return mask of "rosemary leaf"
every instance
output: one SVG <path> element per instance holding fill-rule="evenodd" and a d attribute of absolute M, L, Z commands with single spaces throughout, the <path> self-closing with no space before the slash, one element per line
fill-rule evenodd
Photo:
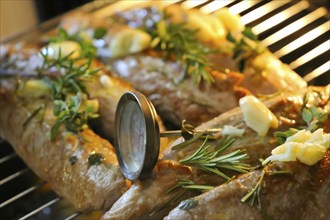
<path fill-rule="evenodd" d="M 207 145 L 208 138 L 206 138 L 203 143 L 192 155 L 180 160 L 181 164 L 189 166 L 192 166 L 207 172 L 213 173 L 222 177 L 228 180 L 232 179 L 222 172 L 222 170 L 232 170 L 241 173 L 245 173 L 251 170 L 251 168 L 249 164 L 242 163 L 241 160 L 248 158 L 247 154 L 243 154 L 244 150 L 237 150 L 233 152 L 224 155 L 220 155 L 230 146 L 231 146 L 235 139 L 224 140 L 221 144 L 224 146 L 217 146 L 214 151 L 210 149 L 215 148 L 210 145 Z"/>
<path fill-rule="evenodd" d="M 39 106 L 36 110 L 34 110 L 30 116 L 25 120 L 22 126 L 24 127 L 22 128 L 25 128 L 31 120 L 39 114 L 41 110 L 43 110 L 45 107 L 45 105 L 43 105 Z"/>
<path fill-rule="evenodd" d="M 171 206 L 180 198 L 186 193 L 186 190 L 181 190 L 181 191 L 177 193 L 166 202 L 157 208 L 153 210 L 150 214 L 150 216 L 152 216 L 156 214 L 156 213 L 165 209 Z"/>
<path fill-rule="evenodd" d="M 242 32 L 242 36 L 240 39 L 236 39 L 232 33 L 230 31 L 227 35 L 226 38 L 229 42 L 233 44 L 233 50 L 232 57 L 236 63 L 239 68 L 240 71 L 243 72 L 245 68 L 245 64 L 248 59 L 261 53 L 266 49 L 259 43 L 257 36 L 252 32 L 251 28 L 246 27 Z"/>

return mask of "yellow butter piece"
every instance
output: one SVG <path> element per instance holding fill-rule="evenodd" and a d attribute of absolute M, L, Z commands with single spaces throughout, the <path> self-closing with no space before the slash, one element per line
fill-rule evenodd
<path fill-rule="evenodd" d="M 240 137 L 244 134 L 245 130 L 246 129 L 240 129 L 230 125 L 225 125 L 222 132 L 223 135 L 226 135 L 234 137 Z"/>
<path fill-rule="evenodd" d="M 270 127 L 277 128 L 278 126 L 278 121 L 275 115 L 268 109 L 266 105 L 265 105 L 255 97 L 250 95 L 251 96 L 246 96 L 240 99 L 239 104 L 242 111 L 243 112 L 244 120 L 248 127 L 249 127 L 255 131 L 261 136 L 265 136 L 267 133 Z"/>
<path fill-rule="evenodd" d="M 198 39 L 203 42 L 206 43 L 222 39 L 224 39 L 227 33 L 227 32 L 224 26 L 219 19 L 218 20 L 215 16 L 207 15 L 206 15 L 198 11 L 192 11 L 187 15 L 189 16 L 188 21 L 188 27 L 192 29 L 198 29 L 197 36 Z"/>
<path fill-rule="evenodd" d="M 42 80 L 36 79 L 31 79 L 20 85 L 17 91 L 17 95 L 20 97 L 25 98 L 33 98 L 50 97 L 51 95 L 51 88 L 49 84 Z"/>
<path fill-rule="evenodd" d="M 266 164 L 271 161 L 294 161 L 298 160 L 303 163 L 307 165 L 313 165 L 317 163 L 325 154 L 330 145 L 330 134 L 324 133 L 323 129 L 319 129 L 313 133 L 306 130 L 302 130 L 298 132 L 294 135 L 288 138 L 285 143 L 272 150 L 272 155 L 267 158 L 262 164 Z"/>
<path fill-rule="evenodd" d="M 114 58 L 123 56 L 140 52 L 149 47 L 150 45 L 151 40 L 151 36 L 148 34 L 142 31 L 135 29 L 131 29 L 127 28 L 120 31 L 114 35 L 110 43 L 109 47 L 111 55 Z"/>
<path fill-rule="evenodd" d="M 71 53 L 72 53 L 70 57 L 71 58 L 75 58 L 79 57 L 81 49 L 81 47 L 78 42 L 72 41 L 63 41 L 59 42 L 54 42 L 49 44 L 41 49 L 41 52 L 45 55 L 47 55 L 49 59 L 58 59 L 60 54 L 61 54 L 61 58 L 62 57 L 69 55 Z"/>
<path fill-rule="evenodd" d="M 236 32 L 242 32 L 244 29 L 244 24 L 243 24 L 239 15 L 231 13 L 229 9 L 227 8 L 223 8 L 217 11 L 213 14 L 216 18 L 220 20 L 227 30 L 227 31 Z"/>

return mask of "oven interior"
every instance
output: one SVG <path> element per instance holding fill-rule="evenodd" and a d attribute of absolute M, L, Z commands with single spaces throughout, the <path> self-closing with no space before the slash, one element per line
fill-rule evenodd
<path fill-rule="evenodd" d="M 232 12 L 240 14 L 245 25 L 252 27 L 254 32 L 258 35 L 260 40 L 278 57 L 287 64 L 307 81 L 311 85 L 316 85 L 323 86 L 330 83 L 330 30 L 329 13 L 326 8 L 313 6 L 307 1 L 273 1 L 269 0 L 235 1 L 191 1 L 176 1 L 176 4 L 181 4 L 186 8 L 198 8 L 206 13 L 211 13 L 223 7 L 229 7 Z M 47 183 L 36 176 L 15 153 L 10 145 L 5 140 L 0 140 L 0 219 L 80 219 L 93 219 L 101 217 L 100 212 L 82 213 L 75 211 L 71 205 L 64 199 L 57 196 L 51 189 Z M 105 1 L 95 1 L 77 9 L 93 13 L 103 10 L 113 3 L 105 3 Z M 27 33 L 31 37 L 46 32 L 55 26 L 60 18 L 56 18 Z M 9 40 L 16 41 L 22 38 L 22 34 Z"/>

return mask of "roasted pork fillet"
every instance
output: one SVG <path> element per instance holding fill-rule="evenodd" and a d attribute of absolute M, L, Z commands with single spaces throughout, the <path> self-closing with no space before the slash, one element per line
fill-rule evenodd
<path fill-rule="evenodd" d="M 198 127 L 198 129 L 203 130 L 211 128 L 223 128 L 226 124 L 245 129 L 243 136 L 237 137 L 235 142 L 226 150 L 222 153 L 229 153 L 239 149 L 244 149 L 249 157 L 243 161 L 257 167 L 260 163 L 259 159 L 268 157 L 271 152 L 278 144 L 274 136 L 274 131 L 285 131 L 291 128 L 297 128 L 303 126 L 304 123 L 301 117 L 301 111 L 304 101 L 304 93 L 296 95 L 280 95 L 265 102 L 268 107 L 276 116 L 279 120 L 279 127 L 276 129 L 270 129 L 265 137 L 258 136 L 256 132 L 246 126 L 243 120 L 242 111 L 238 108 L 232 110 L 223 114 L 216 118 Z M 148 214 L 149 210 L 154 210 L 160 207 L 157 203 L 140 203 L 134 204 L 134 209 L 126 202 L 139 196 L 143 192 L 149 195 L 149 199 L 156 201 L 160 194 L 165 194 L 169 189 L 167 182 L 158 181 L 164 177 L 162 172 L 157 173 L 157 169 L 153 181 L 134 183 L 144 188 L 136 187 L 130 190 L 129 194 L 124 194 L 104 216 L 105 219 L 115 219 L 126 218 L 139 219 L 140 217 L 153 219 Z M 172 186 L 176 185 L 178 180 L 187 178 L 197 184 L 204 184 L 214 186 L 222 185 L 226 180 L 216 175 L 202 171 L 195 167 L 192 167 L 191 176 L 183 176 L 179 171 L 171 174 L 177 177 L 172 179 Z M 329 132 L 330 126 L 329 114 L 330 114 L 329 106 L 330 98 L 329 87 L 325 88 L 310 88 L 308 105 L 310 105 L 322 108 L 328 115 L 328 120 L 324 122 L 322 126 L 325 130 L 325 132 Z M 181 137 L 171 145 L 164 153 L 163 160 L 168 161 L 168 160 L 179 161 L 195 153 L 202 143 L 198 141 L 181 150 L 171 150 L 172 147 L 183 141 Z M 245 176 L 251 176 L 257 179 L 261 171 L 255 171 Z M 180 202 L 180 199 L 168 205 L 172 207 Z M 238 173 L 223 170 L 230 176 Z M 236 205 L 231 204 L 230 208 L 234 213 Z M 159 194 L 147 193 L 155 190 L 156 187 Z M 135 214 L 134 210 L 140 210 L 139 215 Z M 233 189 L 229 189 L 226 193 L 230 194 Z M 204 212 L 207 213 L 207 207 L 203 207 Z M 189 217 L 189 214 L 185 214 L 182 218 Z M 197 216 L 196 219 L 202 218 L 206 216 Z M 116 210 L 123 210 L 121 214 Z M 180 214 L 176 218 L 181 219 Z M 241 206 L 240 202 L 236 206 Z M 241 205 L 245 207 L 246 203 Z M 159 163 L 163 163 L 162 159 Z M 144 212 L 140 212 L 143 208 Z"/>
<path fill-rule="evenodd" d="M 121 174 L 113 146 L 107 141 L 98 136 L 92 131 L 88 129 L 83 130 L 79 135 L 61 129 L 59 134 L 54 141 L 50 141 L 50 131 L 56 120 L 52 111 L 52 102 L 46 99 L 23 99 L 16 96 L 14 84 L 6 85 L 6 80 L 1 78 L 0 99 L 1 106 L 0 115 L 0 136 L 5 139 L 12 145 L 16 152 L 31 169 L 39 176 L 49 182 L 54 191 L 72 203 L 76 209 L 81 211 L 92 210 L 106 210 L 112 205 L 127 188 L 125 179 Z M 97 160 L 97 155 L 103 155 L 102 161 Z M 37 108 L 41 110 L 36 112 Z"/>
<path fill-rule="evenodd" d="M 194 198 L 196 205 L 188 210 L 177 208 L 171 211 L 165 219 L 263 219 L 328 219 L 330 214 L 330 205 L 329 201 L 330 195 L 330 159 L 330 151 L 329 151 L 318 164 L 310 167 L 299 162 L 278 162 L 270 164 L 262 170 L 257 170 L 240 176 L 236 179 L 199 196 Z M 241 199 L 257 185 L 261 177 L 262 179 L 257 200 L 255 205 L 251 205 L 249 201 L 243 203 Z M 283 174 L 273 175 L 279 171 L 286 171 L 291 174 Z"/>
<path fill-rule="evenodd" d="M 209 66 L 205 71 L 204 75 L 209 75 L 214 79 L 213 83 L 202 82 L 198 83 L 195 78 L 190 75 L 183 80 L 184 75 L 187 74 L 186 63 L 181 61 L 180 58 L 167 51 L 159 51 L 149 45 L 150 38 L 149 34 L 154 26 L 161 18 L 163 14 L 162 10 L 156 7 L 146 7 L 115 14 L 105 19 L 106 15 L 75 15 L 64 17 L 60 25 L 70 33 L 80 33 L 76 30 L 90 32 L 101 27 L 106 31 L 102 45 L 98 47 L 98 56 L 114 74 L 129 83 L 136 89 L 146 95 L 153 103 L 164 120 L 179 126 L 184 119 L 196 126 L 206 121 L 237 106 L 240 98 L 248 94 L 271 94 L 283 89 L 290 91 L 295 91 L 306 87 L 306 82 L 286 65 L 280 61 L 266 49 L 252 56 L 246 57 L 244 61 L 245 66 L 242 70 L 232 57 L 234 52 L 233 46 L 221 34 L 220 38 L 206 40 L 202 37 L 211 33 L 200 27 L 191 26 L 190 28 L 201 28 L 197 35 L 196 41 L 219 50 L 206 55 L 205 59 Z M 177 12 L 167 25 L 183 22 L 192 25 L 197 14 L 213 21 L 216 17 L 208 15 L 202 15 L 195 11 L 184 11 L 181 7 L 168 8 L 169 14 L 173 11 Z M 228 33 L 232 30 L 222 26 L 221 30 Z M 127 51 L 119 55 L 117 51 Z M 179 18 L 175 16 L 179 14 L 183 14 Z M 201 67 L 192 67 L 190 69 L 197 69 Z M 136 30 L 140 28 L 147 31 Z M 116 48 L 111 47 L 116 44 Z"/>

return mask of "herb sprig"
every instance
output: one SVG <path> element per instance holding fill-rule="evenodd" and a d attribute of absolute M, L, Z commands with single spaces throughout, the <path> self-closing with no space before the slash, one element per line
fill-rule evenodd
<path fill-rule="evenodd" d="M 203 185 L 199 185 L 192 181 L 193 180 L 185 179 L 178 179 L 177 181 L 178 183 L 166 191 L 166 195 L 167 194 L 179 188 L 191 190 L 199 193 L 203 193 L 214 188 L 213 186 Z"/>
<path fill-rule="evenodd" d="M 52 96 L 54 103 L 53 112 L 56 117 L 56 121 L 52 127 L 50 132 L 51 140 L 54 140 L 62 124 L 70 131 L 75 132 L 79 132 L 88 127 L 87 123 L 89 119 L 99 117 L 95 112 L 96 110 L 93 105 L 90 105 L 87 100 L 88 96 L 84 82 L 87 80 L 92 78 L 100 69 L 91 69 L 92 58 L 86 60 L 84 57 L 79 57 L 74 59 L 70 59 L 71 53 L 65 56 L 61 56 L 61 50 L 57 59 L 50 59 L 47 53 L 40 53 L 44 60 L 42 67 L 38 70 L 39 72 L 48 71 L 55 69 L 60 72 L 56 77 L 44 79 L 51 85 L 52 91 Z"/>
<path fill-rule="evenodd" d="M 242 32 L 242 36 L 241 38 L 237 38 L 230 32 L 228 33 L 226 38 L 229 42 L 233 43 L 233 53 L 232 57 L 234 60 L 238 65 L 240 71 L 243 72 L 245 67 L 246 60 L 258 54 L 262 53 L 265 49 L 260 43 L 258 40 L 257 36 L 252 32 L 252 29 L 247 27 Z"/>
<path fill-rule="evenodd" d="M 196 35 L 199 29 L 192 29 L 188 27 L 186 23 L 179 23 L 177 24 L 169 21 L 169 17 L 165 11 L 163 17 L 150 28 L 145 30 L 152 36 L 151 48 L 155 49 L 155 50 L 164 52 L 164 57 L 167 59 L 173 56 L 181 61 L 184 65 L 184 73 L 179 82 L 181 82 L 189 76 L 192 76 L 195 82 L 199 83 L 203 80 L 210 84 L 214 82 L 214 79 L 210 72 L 211 63 L 208 60 L 206 56 L 209 54 L 215 52 L 198 42 Z"/>
<path fill-rule="evenodd" d="M 185 179 L 177 179 L 177 184 L 168 189 L 165 193 L 168 194 L 172 192 L 177 191 L 169 200 L 159 207 L 154 210 L 150 215 L 151 216 L 160 211 L 172 206 L 188 191 L 194 192 L 199 194 L 210 190 L 214 188 L 213 186 L 205 185 L 199 185 L 192 181 L 193 180 Z M 198 204 L 197 203 L 194 199 L 183 200 L 179 205 L 179 208 L 185 210 L 186 210 L 193 207 Z"/>
<path fill-rule="evenodd" d="M 222 154 L 226 149 L 232 145 L 235 139 L 231 138 L 225 141 L 213 151 L 211 150 L 212 146 L 207 144 L 208 137 L 203 143 L 195 153 L 188 157 L 181 160 L 180 161 L 181 164 L 189 166 L 192 166 L 207 172 L 213 173 L 222 177 L 228 180 L 232 179 L 220 170 L 230 170 L 235 171 L 241 173 L 246 173 L 251 170 L 250 165 L 240 161 L 248 158 L 247 154 L 243 153 L 243 150 L 237 150 L 233 152 L 223 155 Z"/>
<path fill-rule="evenodd" d="M 305 126 L 301 126 L 296 129 L 297 128 L 290 128 L 289 130 L 281 132 L 275 132 L 274 135 L 276 139 L 279 144 L 283 144 L 286 140 L 289 137 L 293 135 L 302 129 L 305 129 L 311 132 L 313 132 L 319 128 L 320 124 L 326 121 L 328 117 L 328 115 L 326 111 L 325 111 L 321 108 L 314 106 L 308 106 L 308 102 L 309 98 L 311 92 L 307 92 L 304 97 L 303 99 L 303 103 L 300 109 L 300 115 L 302 119 L 306 124 Z"/>
<path fill-rule="evenodd" d="M 308 108 L 306 107 L 302 109 L 302 117 L 305 122 L 306 122 L 307 126 L 306 130 L 314 131 L 318 128 L 319 124 L 327 120 L 327 113 L 320 108 L 314 107 L 316 106 L 312 106 Z"/>
<path fill-rule="evenodd" d="M 51 129 L 51 140 L 54 140 L 57 133 L 59 129 L 62 124 L 70 131 L 75 132 L 79 132 L 89 127 L 87 123 L 89 119 L 96 118 L 98 117 L 93 106 L 89 105 L 85 107 L 82 107 L 83 99 L 82 95 L 79 91 L 76 95 L 72 96 L 65 100 L 54 100 L 54 106 L 53 113 L 57 118 L 54 124 Z"/>
<path fill-rule="evenodd" d="M 255 205 L 260 209 L 261 209 L 261 205 L 260 194 L 262 188 L 265 175 L 273 176 L 274 175 L 289 175 L 293 174 L 289 171 L 274 171 L 270 172 L 263 169 L 261 172 L 259 179 L 255 186 L 245 195 L 241 198 L 241 202 L 244 202 L 242 203 L 249 201 L 249 202 L 251 206 Z"/>

